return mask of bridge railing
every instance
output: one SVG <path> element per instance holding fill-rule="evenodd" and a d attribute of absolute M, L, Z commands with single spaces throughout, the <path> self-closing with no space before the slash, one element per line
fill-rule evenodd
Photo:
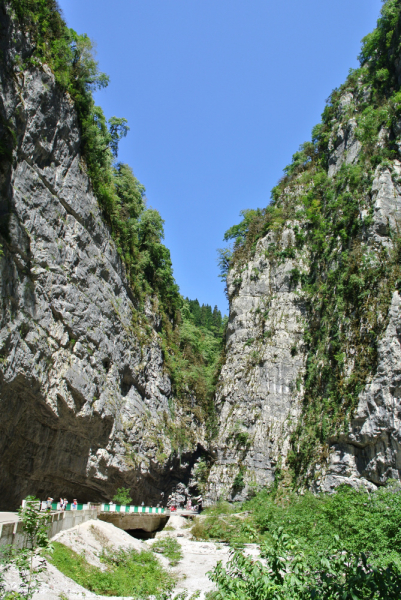
<path fill-rule="evenodd" d="M 84 504 L 80 503 L 76 505 L 76 508 L 71 508 L 73 507 L 73 503 L 68 503 L 65 507 L 64 511 L 65 510 L 69 511 L 72 510 L 87 510 L 95 507 L 95 503 L 88 503 Z M 53 511 L 57 511 L 61 510 L 60 503 L 53 502 L 51 506 Z M 47 506 L 47 502 L 43 500 L 42 505 L 42 510 L 46 510 Z"/>
<path fill-rule="evenodd" d="M 101 511 L 104 512 L 132 513 L 160 514 L 164 514 L 167 509 L 160 507 L 131 506 L 110 503 L 108 504 L 101 504 Z"/>
<path fill-rule="evenodd" d="M 101 512 L 133 513 L 158 514 L 162 514 L 166 513 L 166 509 L 161 507 L 133 506 L 129 505 L 122 505 L 111 503 L 95 504 L 97 503 L 78 503 L 74 509 L 73 503 L 68 503 L 63 510 L 69 511 L 80 510 L 86 510 L 99 507 Z M 60 502 L 53 502 L 51 505 L 52 511 L 61 511 Z M 41 507 L 42 510 L 46 510 L 48 506 L 46 500 L 41 502 L 37 502 L 37 507 Z M 26 507 L 26 501 L 24 500 L 21 505 Z"/>

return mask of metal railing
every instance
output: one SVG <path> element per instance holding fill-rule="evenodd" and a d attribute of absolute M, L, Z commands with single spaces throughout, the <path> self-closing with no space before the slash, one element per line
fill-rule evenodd
<path fill-rule="evenodd" d="M 153 514 L 165 514 L 167 509 L 160 507 L 137 506 L 116 504 L 112 503 L 79 503 L 75 505 L 73 503 L 69 503 L 63 507 L 65 511 L 86 510 L 93 508 L 98 508 L 102 512 L 132 513 Z M 48 505 L 47 501 L 35 502 L 38 509 L 40 505 L 41 510 L 48 510 Z M 60 511 L 61 509 L 60 502 L 52 502 L 51 507 L 51 511 Z M 22 506 L 25 507 L 27 502 L 22 500 Z"/>
<path fill-rule="evenodd" d="M 111 503 L 107 504 L 101 504 L 101 512 L 106 512 L 129 513 L 135 513 L 158 514 L 164 514 L 166 511 L 166 509 L 161 507 L 155 507 L 135 506 L 121 505 Z"/>

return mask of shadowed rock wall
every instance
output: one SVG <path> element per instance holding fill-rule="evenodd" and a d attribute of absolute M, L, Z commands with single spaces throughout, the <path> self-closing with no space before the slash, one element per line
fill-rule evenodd
<path fill-rule="evenodd" d="M 15 63 L 15 55 L 29 53 L 29 46 L 5 13 L 1 11 L 1 46 L 3 58 L 0 68 L 0 120 L 3 137 L 12 149 L 12 158 L 2 155 L 0 210 L 3 254 L 0 263 L 0 506 L 13 509 L 28 494 L 76 497 L 81 501 L 109 499 L 119 484 L 132 488 L 134 502 L 160 502 L 161 493 L 188 476 L 193 459 L 192 450 L 178 460 L 163 427 L 171 396 L 171 383 L 164 370 L 163 355 L 156 330 L 160 327 L 156 299 L 150 299 L 145 310 L 154 330 L 147 334 L 136 327 L 133 318 L 135 302 L 125 277 L 124 268 L 93 193 L 80 152 L 80 129 L 72 100 L 56 84 L 50 69 L 46 67 L 21 71 Z M 195 431 L 193 450 L 196 454 L 199 434 Z"/>

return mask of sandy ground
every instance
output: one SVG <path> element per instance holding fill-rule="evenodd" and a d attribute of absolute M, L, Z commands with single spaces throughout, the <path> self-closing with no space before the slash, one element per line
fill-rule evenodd
<path fill-rule="evenodd" d="M 203 599 L 206 592 L 214 589 L 214 585 L 207 576 L 207 572 L 211 570 L 217 563 L 220 559 L 224 563 L 227 561 L 229 550 L 226 545 L 209 542 L 201 542 L 192 540 L 191 537 L 190 529 L 186 527 L 190 521 L 178 515 L 174 515 L 170 517 L 168 524 L 168 529 L 156 534 L 156 539 L 168 536 L 175 537 L 182 547 L 183 558 L 176 567 L 171 569 L 180 576 L 181 580 L 175 590 L 176 593 L 186 590 L 191 594 L 198 590 L 202 592 L 200 598 Z M 153 540 L 149 540 L 146 543 L 151 546 Z"/>
<path fill-rule="evenodd" d="M 170 518 L 167 529 L 157 534 L 157 538 L 169 536 L 175 537 L 182 547 L 183 558 L 176 567 L 168 567 L 168 561 L 161 554 L 156 555 L 166 568 L 169 568 L 180 577 L 174 593 L 186 590 L 191 594 L 198 590 L 202 591 L 199 599 L 203 600 L 206 592 L 213 589 L 213 585 L 207 577 L 207 572 L 213 568 L 219 560 L 226 562 L 229 550 L 225 545 L 191 540 L 191 534 L 187 527 L 188 521 L 179 515 L 175 515 Z M 61 532 L 52 539 L 61 542 L 79 553 L 84 553 L 87 561 L 96 566 L 103 568 L 98 556 L 104 547 L 115 548 L 134 548 L 139 551 L 150 548 L 154 540 L 149 540 L 145 542 L 133 538 L 128 534 L 112 525 L 98 520 L 87 522 L 67 531 Z M 117 597 L 99 596 L 86 590 L 59 572 L 56 568 L 49 564 L 46 572 L 41 575 L 42 583 L 40 590 L 34 595 L 34 600 L 106 600 L 117 600 Z M 16 572 L 10 572 L 7 576 L 8 589 L 18 591 L 18 577 Z"/>

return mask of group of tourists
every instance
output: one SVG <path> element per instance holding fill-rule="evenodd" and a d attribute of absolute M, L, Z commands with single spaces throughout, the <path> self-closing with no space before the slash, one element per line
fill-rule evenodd
<path fill-rule="evenodd" d="M 192 504 L 192 499 L 188 498 L 187 502 L 183 504 L 171 502 L 170 506 L 170 511 L 174 513 L 177 509 L 182 510 L 186 510 L 201 513 L 203 508 L 203 500 L 202 496 L 198 496 L 200 497 L 195 498 L 195 502 L 196 503 Z"/>
<path fill-rule="evenodd" d="M 67 499 L 65 498 L 60 498 L 57 508 L 57 510 L 64 511 L 66 510 L 67 506 L 69 503 Z M 50 512 L 52 509 L 52 504 L 54 500 L 54 499 L 49 496 L 46 501 L 46 510 Z M 71 504 L 71 510 L 77 510 L 78 506 L 78 502 L 75 498 Z"/>

